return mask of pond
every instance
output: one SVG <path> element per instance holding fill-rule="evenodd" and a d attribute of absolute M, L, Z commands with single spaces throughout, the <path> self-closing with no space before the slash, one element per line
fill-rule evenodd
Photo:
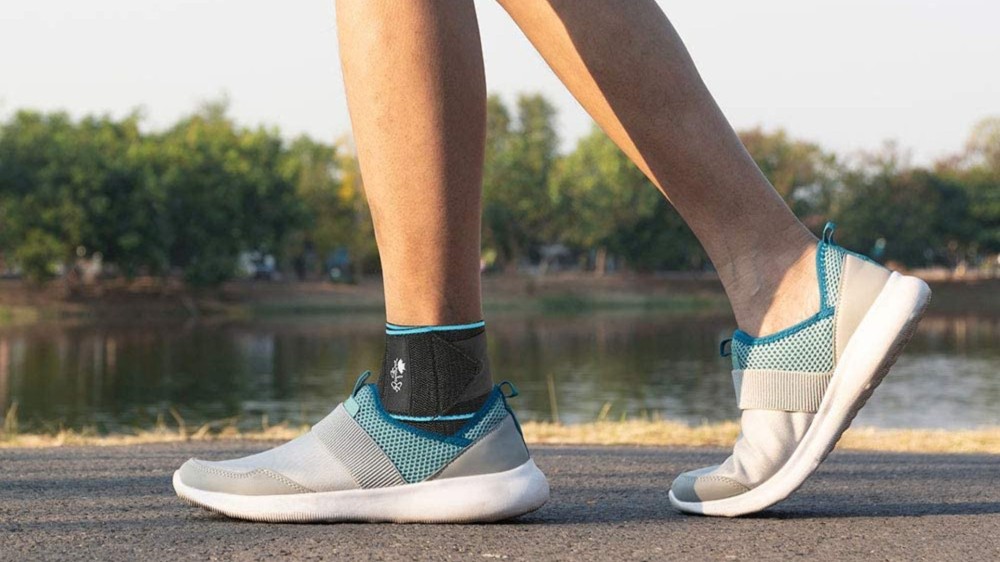
<path fill-rule="evenodd" d="M 233 418 L 244 428 L 260 427 L 261 421 L 303 423 L 315 422 L 346 396 L 360 371 L 379 369 L 383 344 L 380 315 L 305 316 L 245 321 L 41 324 L 0 330 L 0 411 L 15 403 L 21 432 L 93 427 L 104 433 L 152 426 L 160 415 L 173 425 L 172 408 L 191 426 Z M 653 415 L 693 423 L 738 418 L 727 359 L 718 357 L 718 343 L 732 331 L 730 319 L 629 312 L 601 312 L 580 315 L 498 314 L 488 317 L 490 353 L 496 378 L 515 381 L 522 394 L 511 402 L 522 418 L 571 422 Z M 971 428 L 1000 423 L 1000 317 L 926 317 L 907 349 L 855 425 L 915 428 Z"/>

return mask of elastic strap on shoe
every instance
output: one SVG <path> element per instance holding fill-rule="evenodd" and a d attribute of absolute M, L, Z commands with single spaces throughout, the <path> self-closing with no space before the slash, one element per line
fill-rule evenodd
<path fill-rule="evenodd" d="M 753 369 L 732 371 L 738 406 L 741 410 L 758 409 L 813 413 L 817 412 L 833 374 L 811 372 Z"/>

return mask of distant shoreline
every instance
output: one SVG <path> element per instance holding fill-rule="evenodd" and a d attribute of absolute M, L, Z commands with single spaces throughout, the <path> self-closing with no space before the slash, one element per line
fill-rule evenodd
<path fill-rule="evenodd" d="M 115 282 L 70 290 L 63 284 L 55 283 L 43 288 L 33 288 L 17 280 L 0 280 L 0 326 L 20 325 L 55 320 L 133 320 L 146 321 L 208 317 L 250 318 L 358 313 L 381 313 L 384 309 L 381 281 L 373 278 L 354 285 L 337 285 L 325 282 L 231 282 L 214 289 L 192 290 L 176 282 L 144 279 L 129 283 Z M 543 276 L 513 275 L 485 276 L 483 280 L 484 308 L 489 312 L 520 311 L 563 314 L 604 310 L 647 310 L 683 314 L 729 314 L 728 301 L 717 278 L 713 274 L 609 275 L 600 277 L 575 273 Z M 929 314 L 957 314 L 1000 315 L 1000 279 L 930 281 L 934 294 Z"/>

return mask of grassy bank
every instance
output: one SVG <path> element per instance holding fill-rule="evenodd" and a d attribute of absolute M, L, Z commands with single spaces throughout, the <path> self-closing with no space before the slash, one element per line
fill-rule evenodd
<path fill-rule="evenodd" d="M 603 421 L 572 425 L 537 422 L 523 423 L 524 434 L 528 444 L 574 445 L 617 445 L 695 447 L 730 447 L 738 436 L 739 428 L 735 421 L 693 426 L 677 422 L 661 420 L 627 420 L 623 421 Z M 93 431 L 77 431 L 67 430 L 46 434 L 21 434 L 11 431 L 0 434 L 0 448 L 26 448 L 72 446 L 114 446 L 220 440 L 279 441 L 291 439 L 308 430 L 307 426 L 294 427 L 286 424 L 268 426 L 265 422 L 259 430 L 241 432 L 233 424 L 220 427 L 210 424 L 197 428 L 169 427 L 160 422 L 156 427 L 128 434 L 100 435 Z M 862 428 L 849 430 L 838 445 L 838 449 L 849 450 L 924 453 L 977 453 L 1000 454 L 1000 427 L 971 430 L 884 429 Z"/>
<path fill-rule="evenodd" d="M 524 424 L 525 437 L 530 443 L 561 444 L 672 446 L 682 447 L 697 446 L 730 447 L 738 437 L 739 427 L 735 421 L 691 426 L 682 423 L 662 420 L 629 420 L 623 421 L 606 421 L 572 425 L 532 422 Z M 839 450 L 852 450 L 933 453 L 981 453 L 1000 454 L 1000 427 L 969 430 L 890 429 L 860 428 L 848 430 L 838 445 Z"/>
<path fill-rule="evenodd" d="M 229 318 L 282 317 L 325 314 L 380 313 L 384 310 L 381 282 L 373 278 L 356 285 L 336 285 L 324 282 L 231 282 L 214 289 L 193 290 L 176 281 L 140 280 L 130 282 L 111 282 L 98 286 L 72 288 L 56 282 L 42 288 L 35 288 L 15 280 L 0 280 L 0 326 L 19 325 L 51 320 L 162 319 L 201 317 Z M 602 310 L 652 310 L 669 313 L 729 314 L 728 302 L 717 278 L 710 274 L 620 275 L 597 276 L 578 273 L 563 273 L 545 276 L 511 275 L 487 276 L 483 278 L 484 307 L 488 312 L 522 311 L 550 314 L 569 314 Z M 1000 314 L 1000 279 L 982 280 L 942 280 L 931 282 L 935 295 L 929 312 L 940 314 Z"/>
<path fill-rule="evenodd" d="M 242 318 L 360 313 L 381 313 L 384 309 L 382 284 L 373 278 L 355 285 L 339 285 L 323 282 L 231 282 L 214 289 L 192 290 L 172 281 L 139 280 L 132 282 L 109 282 L 100 286 L 70 287 L 58 282 L 39 288 L 14 280 L 0 280 L 0 325 L 27 324 L 45 320 L 162 319 L 200 317 Z M 725 295 L 716 279 L 684 276 L 674 279 L 646 276 L 596 276 L 581 274 L 562 274 L 540 277 L 517 275 L 487 276 L 483 281 L 486 309 L 493 312 L 522 311 L 560 314 L 597 310 L 655 309 L 659 311 L 688 313 L 728 311 Z"/>

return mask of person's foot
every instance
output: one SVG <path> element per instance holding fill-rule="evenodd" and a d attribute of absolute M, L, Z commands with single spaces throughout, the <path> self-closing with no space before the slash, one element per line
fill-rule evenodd
<path fill-rule="evenodd" d="M 817 250 L 816 266 L 819 285 L 820 311 L 815 316 L 770 336 L 753 337 L 737 329 L 731 341 L 734 385 L 742 415 L 740 437 L 731 456 L 720 465 L 683 473 L 674 480 L 669 495 L 670 503 L 682 512 L 731 517 L 759 511 L 779 502 L 795 491 L 826 457 L 894 362 L 911 336 L 929 300 L 931 291 L 923 281 L 890 271 L 864 257 L 832 244 L 833 225 L 828 225 Z"/>
<path fill-rule="evenodd" d="M 363 384 L 367 373 L 360 378 L 349 398 L 307 433 L 277 448 L 239 459 L 217 462 L 190 459 L 174 474 L 173 485 L 180 498 L 234 518 L 273 522 L 389 521 L 394 522 L 486 522 L 514 517 L 538 509 L 550 497 L 547 480 L 531 459 L 501 385 L 495 387 L 483 407 L 466 417 L 465 424 L 451 436 L 421 430 L 385 412 L 374 385 Z"/>

